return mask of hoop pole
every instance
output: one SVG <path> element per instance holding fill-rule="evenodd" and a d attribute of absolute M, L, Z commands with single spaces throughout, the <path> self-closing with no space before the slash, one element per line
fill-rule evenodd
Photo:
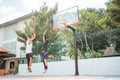
<path fill-rule="evenodd" d="M 74 41 L 74 48 L 75 60 L 75 76 L 78 76 L 79 75 L 78 66 L 78 55 L 77 51 L 76 38 L 77 38 L 76 31 L 73 27 L 69 26 L 66 27 L 70 29 L 73 31 Z"/>
<path fill-rule="evenodd" d="M 80 23 L 78 22 L 77 22 L 72 24 L 60 23 L 62 24 L 66 27 L 72 30 L 73 31 L 74 41 L 74 49 L 75 61 L 75 76 L 78 76 L 79 75 L 78 66 L 78 56 L 77 49 L 76 40 L 77 36 L 76 33 L 76 29 L 73 28 L 72 25 Z"/>

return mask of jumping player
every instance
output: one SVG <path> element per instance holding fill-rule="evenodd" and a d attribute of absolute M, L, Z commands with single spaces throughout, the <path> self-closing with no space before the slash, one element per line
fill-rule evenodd
<path fill-rule="evenodd" d="M 32 35 L 30 39 L 27 35 L 26 48 L 26 56 L 27 60 L 28 72 L 32 72 L 31 68 L 32 64 L 33 55 L 32 50 L 33 45 L 33 41 L 35 38 L 36 37 L 34 29 L 32 29 L 34 28 L 30 29 L 30 31 Z"/>
<path fill-rule="evenodd" d="M 48 57 L 47 47 L 48 41 L 46 38 L 46 29 L 43 33 L 43 42 L 42 55 L 43 60 L 41 61 L 43 61 L 44 69 L 44 73 L 47 71 L 48 67 L 47 59 Z"/>

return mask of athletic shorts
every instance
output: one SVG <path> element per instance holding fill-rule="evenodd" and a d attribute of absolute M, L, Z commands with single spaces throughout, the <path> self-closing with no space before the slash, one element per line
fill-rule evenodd
<path fill-rule="evenodd" d="M 32 57 L 33 59 L 33 54 L 32 53 L 28 53 L 27 55 L 26 53 L 26 58 L 28 58 Z"/>

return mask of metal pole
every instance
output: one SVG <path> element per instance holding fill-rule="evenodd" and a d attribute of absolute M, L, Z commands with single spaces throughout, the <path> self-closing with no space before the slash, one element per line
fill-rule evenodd
<path fill-rule="evenodd" d="M 86 51 L 85 55 L 88 59 L 88 49 L 89 47 L 87 41 L 86 34 L 85 32 L 85 37 L 84 35 L 86 46 Z"/>
<path fill-rule="evenodd" d="M 37 51 L 36 50 L 37 55 L 36 53 L 37 57 L 36 61 L 38 62 L 39 61 L 38 58 L 39 58 L 38 53 L 39 46 L 39 42 L 37 41 L 36 43 Z"/>
<path fill-rule="evenodd" d="M 20 47 L 20 64 L 22 64 L 21 55 L 22 51 Z"/>
<path fill-rule="evenodd" d="M 78 59 L 77 48 L 76 41 L 77 35 L 76 34 L 76 30 L 70 26 L 67 26 L 68 28 L 72 30 L 74 35 L 73 34 L 74 38 L 74 48 L 75 60 L 75 74 L 76 76 L 79 75 L 78 66 Z"/>

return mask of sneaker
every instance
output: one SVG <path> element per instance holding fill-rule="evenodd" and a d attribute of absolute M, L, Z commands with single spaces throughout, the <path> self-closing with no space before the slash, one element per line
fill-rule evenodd
<path fill-rule="evenodd" d="M 28 72 L 32 72 L 31 68 L 28 68 Z"/>
<path fill-rule="evenodd" d="M 46 73 L 48 71 L 46 70 L 42 73 Z"/>

